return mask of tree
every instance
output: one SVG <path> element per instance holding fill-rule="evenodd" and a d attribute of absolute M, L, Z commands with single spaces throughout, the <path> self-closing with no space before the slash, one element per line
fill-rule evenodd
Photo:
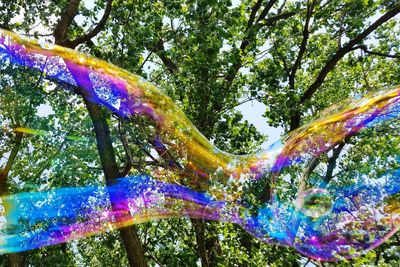
<path fill-rule="evenodd" d="M 91 92 L 85 92 L 78 89 L 82 86 L 78 83 L 77 93 L 81 95 L 91 117 L 96 135 L 96 141 L 105 177 L 109 185 L 113 180 L 124 176 L 129 172 L 130 166 L 125 167 L 127 170 L 125 174 L 120 172 L 119 168 L 116 161 L 114 149 L 111 139 L 109 127 L 106 120 L 106 116 L 99 106 L 89 100 L 92 97 Z M 111 12 L 112 0 L 107 1 L 105 10 L 102 18 L 96 26 L 91 31 L 72 40 L 70 40 L 67 34 L 68 29 L 77 13 L 81 1 L 71 1 L 62 14 L 54 31 L 55 43 L 68 47 L 73 48 L 80 44 L 88 41 L 99 33 L 104 26 Z M 134 226 L 129 226 L 119 230 L 128 256 L 129 261 L 131 266 L 146 266 L 146 261 L 141 242 Z M 70 70 L 73 75 L 86 75 L 83 73 L 74 73 L 71 68 Z M 111 202 L 114 197 L 110 194 Z M 127 164 L 131 163 L 127 160 Z M 80 80 L 76 79 L 77 83 Z"/>
<path fill-rule="evenodd" d="M 154 82 L 176 101 L 206 137 L 213 140 L 217 146 L 231 152 L 246 153 L 257 149 L 263 138 L 235 109 L 237 105 L 250 101 L 263 101 L 267 107 L 265 117 L 271 125 L 284 127 L 287 132 L 307 123 L 323 109 L 352 95 L 376 88 L 398 83 L 398 14 L 400 6 L 394 1 L 245 1 L 238 3 L 224 0 L 220 1 L 143 1 L 139 2 L 99 1 L 91 8 L 86 7 L 87 1 L 44 1 L 39 4 L 29 3 L 22 5 L 5 3 L 1 11 L 0 26 L 35 37 L 48 38 L 47 34 L 53 35 L 56 43 L 96 55 L 130 71 L 139 73 Z M 255 241 L 238 228 L 195 220 L 169 220 L 161 223 L 153 222 L 138 227 L 145 244 L 145 254 L 150 264 L 169 265 L 172 248 L 179 247 L 186 260 L 175 265 L 195 265 L 199 257 L 203 266 L 239 263 L 243 265 L 295 263 L 303 259 L 291 250 L 271 247 Z M 96 167 L 101 165 L 108 181 L 126 173 L 144 172 L 163 161 L 162 157 L 150 157 L 154 142 L 154 133 L 146 121 L 127 122 L 116 119 L 104 109 L 85 100 L 88 112 L 95 129 L 99 156 Z M 263 188 L 268 189 L 268 176 L 251 186 L 245 193 L 255 199 Z M 129 240 L 136 240 L 136 247 L 140 247 L 139 240 L 132 230 L 123 241 L 128 246 Z M 326 156 L 319 167 L 330 162 L 337 164 L 333 157 Z M 68 165 L 65 161 L 59 164 L 60 173 L 66 172 Z M 127 250 L 127 253 L 137 251 L 143 265 L 141 248 Z M 70 154 L 85 157 L 77 151 L 71 150 Z M 164 234 L 162 240 L 156 241 L 157 234 Z M 131 265 L 136 256 L 128 255 Z M 40 28 L 35 23 L 35 17 L 40 19 Z M 341 153 L 340 145 L 332 148 Z M 196 246 L 186 245 L 197 240 Z M 122 126 L 122 132 L 117 131 L 118 125 Z M 87 175 L 86 182 L 94 178 Z M 24 14 L 21 20 L 17 14 Z M 383 256 L 377 256 L 379 262 Z"/>

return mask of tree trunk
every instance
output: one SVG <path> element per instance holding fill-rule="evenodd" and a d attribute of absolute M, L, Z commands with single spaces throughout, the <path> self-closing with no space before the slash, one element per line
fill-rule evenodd
<path fill-rule="evenodd" d="M 210 267 L 209 263 L 208 254 L 205 243 L 205 223 L 201 220 L 203 219 L 191 219 L 191 221 L 195 231 L 195 235 L 197 244 L 197 248 L 199 256 L 200 256 L 202 267 Z"/>
<path fill-rule="evenodd" d="M 93 123 L 96 136 L 97 146 L 107 184 L 109 184 L 115 179 L 120 177 L 119 169 L 115 158 L 114 147 L 113 149 L 109 128 L 106 119 L 99 106 L 86 98 L 85 94 L 82 94 L 86 106 L 88 110 Z M 145 259 L 143 247 L 135 226 L 131 226 L 119 229 L 127 254 L 130 266 L 137 267 L 147 266 L 146 259 Z M 110 198 L 114 212 L 117 208 L 113 204 L 116 204 L 114 200 L 118 199 L 118 195 L 110 194 Z M 117 216 L 116 221 L 122 219 Z"/>
<path fill-rule="evenodd" d="M 115 179 L 121 177 L 116 160 L 109 129 L 106 119 L 98 105 L 90 101 L 90 92 L 77 88 L 78 93 L 82 95 L 86 106 L 89 112 L 95 130 L 97 147 L 101 161 L 103 171 L 108 185 Z M 119 230 L 126 250 L 130 266 L 140 267 L 147 266 L 146 260 L 144 255 L 144 251 L 135 226 L 130 226 Z M 67 37 L 67 31 L 78 11 L 81 0 L 71 0 L 68 6 L 64 11 L 54 31 L 55 43 L 61 45 L 74 49 L 78 43 L 73 43 Z M 108 1 L 106 10 L 100 22 L 95 28 L 96 30 L 84 36 L 88 40 L 96 35 L 106 22 L 111 10 L 112 1 Z M 69 69 L 74 76 L 88 75 L 83 69 L 77 70 Z M 110 194 L 110 199 L 111 203 L 117 203 L 113 200 L 118 199 L 117 195 Z M 90 81 L 89 77 L 84 77 L 84 80 Z M 112 204 L 113 211 L 118 208 Z M 80 79 L 75 79 L 79 86 Z M 123 218 L 116 217 L 117 222 Z M 83 86 L 86 89 L 90 89 Z"/>
<path fill-rule="evenodd" d="M 8 183 L 8 179 L 9 173 L 16 158 L 20 148 L 22 142 L 23 134 L 17 132 L 15 136 L 14 145 L 11 151 L 10 155 L 4 168 L 0 173 L 0 196 L 8 195 L 10 192 L 9 193 Z M 24 260 L 23 253 L 11 253 L 7 255 L 8 261 L 8 266 L 13 267 L 19 267 L 24 266 Z"/>
<path fill-rule="evenodd" d="M 12 253 L 8 254 L 8 266 L 11 267 L 21 267 L 25 266 L 24 261 L 23 253 L 22 252 L 20 253 Z"/>

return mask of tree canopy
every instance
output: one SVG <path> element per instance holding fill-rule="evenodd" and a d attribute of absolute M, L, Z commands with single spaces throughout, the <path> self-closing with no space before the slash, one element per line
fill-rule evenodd
<path fill-rule="evenodd" d="M 131 72 L 139 74 L 156 85 L 174 100 L 201 132 L 219 148 L 232 153 L 243 154 L 260 151 L 261 145 L 268 137 L 245 119 L 236 107 L 253 100 L 265 104 L 264 123 L 285 129 L 285 135 L 319 116 L 321 111 L 337 103 L 375 89 L 397 85 L 400 81 L 400 5 L 398 1 L 382 0 L 378 1 L 366 0 L 340 1 L 333 0 L 283 1 L 271 0 L 149 1 L 98 0 L 93 2 L 80 0 L 9 1 L 0 2 L 0 27 L 23 35 L 78 50 L 108 61 Z M 106 109 L 89 101 L 88 96 L 79 91 L 60 90 L 60 85 L 48 80 L 40 73 L 25 68 L 5 65 L 0 66 L 0 121 L 1 125 L 0 154 L 0 191 L 2 195 L 26 191 L 42 191 L 58 187 L 109 184 L 117 178 L 138 173 L 148 173 L 150 168 L 165 167 L 163 153 L 155 153 L 153 125 L 143 117 L 130 122 L 119 118 Z M 397 234 L 376 249 L 360 257 L 335 263 L 321 263 L 297 253 L 294 249 L 266 244 L 234 225 L 195 219 L 183 218 L 153 221 L 55 246 L 1 256 L 2 264 L 11 266 L 40 265 L 87 266 L 362 266 L 368 265 L 394 266 L 399 264 L 400 241 Z M 333 147 L 332 151 L 310 163 L 306 174 L 315 179 L 348 181 L 349 177 L 378 172 L 386 163 L 394 169 L 398 167 L 399 137 L 395 126 L 387 125 L 382 135 L 377 128 L 367 133 L 374 138 L 352 138 Z M 252 201 L 266 200 L 270 180 L 265 177 L 245 190 Z M 5 125 L 12 128 L 23 127 L 49 132 L 51 135 L 33 135 L 5 130 Z M 296 180 L 297 169 L 288 169 L 286 174 Z M 333 173 L 339 164 L 344 172 Z M 40 114 L 41 108 L 46 108 L 46 114 Z M 52 159 L 44 161 L 43 154 Z M 287 192 L 281 191 L 282 199 Z"/>

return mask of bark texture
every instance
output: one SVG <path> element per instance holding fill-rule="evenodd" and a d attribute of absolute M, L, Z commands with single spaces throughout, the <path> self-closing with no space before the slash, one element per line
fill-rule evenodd
<path fill-rule="evenodd" d="M 91 82 L 86 72 L 82 69 L 74 70 L 70 69 L 73 76 L 74 76 L 78 86 L 76 92 L 82 96 L 92 121 L 96 137 L 97 148 L 106 180 L 108 185 L 115 179 L 123 176 L 116 161 L 115 154 L 111 138 L 109 126 L 107 124 L 105 112 L 103 112 L 99 105 L 90 101 L 93 92 L 81 88 L 88 88 L 80 86 L 79 81 Z M 61 45 L 74 49 L 78 45 L 86 42 L 90 42 L 92 38 L 96 36 L 104 27 L 111 13 L 112 5 L 112 0 L 107 0 L 106 8 L 102 17 L 95 27 L 87 33 L 70 41 L 68 37 L 67 32 L 75 17 L 78 11 L 81 0 L 71 0 L 62 14 L 60 19 L 54 31 L 55 43 Z M 126 251 L 130 266 L 141 267 L 147 266 L 146 260 L 142 244 L 135 226 L 129 226 L 119 230 Z M 110 199 L 111 203 L 116 203 L 114 200 L 119 197 L 110 193 Z M 123 220 L 124 218 L 117 216 L 116 220 Z M 118 208 L 113 204 L 113 212 Z M 125 169 L 124 173 L 129 172 Z"/>
<path fill-rule="evenodd" d="M 9 157 L 3 170 L 1 170 L 0 175 L 0 196 L 8 195 L 10 193 L 8 185 L 9 172 L 10 172 L 13 165 L 17 157 L 22 142 L 23 134 L 17 132 L 15 135 L 14 144 Z M 7 261 L 8 266 L 13 267 L 20 267 L 25 266 L 24 261 L 24 257 L 23 253 L 9 253 L 11 254 L 7 254 L 8 262 Z"/>

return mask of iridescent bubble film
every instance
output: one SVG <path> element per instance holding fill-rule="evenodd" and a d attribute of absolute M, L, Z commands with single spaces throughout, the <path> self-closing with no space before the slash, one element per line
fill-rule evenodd
<path fill-rule="evenodd" d="M 80 187 L 67 187 L 43 192 L 21 193 L 2 197 L 2 204 L 5 209 L 7 222 L 3 226 L 0 247 L 0 253 L 20 252 L 44 246 L 58 244 L 100 232 L 109 231 L 132 224 L 145 222 L 152 219 L 171 218 L 185 216 L 196 218 L 221 219 L 220 214 L 224 209 L 225 203 L 215 201 L 208 195 L 187 189 L 181 186 L 169 184 L 154 180 L 147 176 L 134 176 L 116 180 L 112 185 L 105 187 L 96 186 Z M 109 195 L 113 195 L 113 203 L 111 203 Z"/>
<path fill-rule="evenodd" d="M 370 92 L 358 99 L 349 99 L 322 111 L 314 121 L 296 130 L 264 152 L 245 156 L 232 155 L 219 150 L 200 133 L 172 100 L 152 84 L 135 75 L 106 62 L 69 49 L 23 39 L 13 33 L 0 31 L 0 61 L 3 66 L 15 65 L 42 73 L 44 78 L 60 85 L 65 89 L 85 97 L 89 101 L 104 106 L 120 119 L 145 118 L 154 129 L 154 134 L 149 141 L 165 163 L 163 168 L 154 167 L 149 173 L 122 178 L 107 186 L 65 187 L 43 192 L 27 192 L 2 197 L 4 220 L 1 231 L 1 253 L 17 252 L 64 242 L 89 235 L 155 219 L 187 216 L 238 224 L 254 236 L 268 243 L 293 247 L 303 254 L 319 260 L 334 261 L 355 257 L 378 246 L 398 230 L 400 223 L 400 186 L 399 87 Z M 43 136 L 51 134 L 41 129 L 32 129 L 23 125 L 12 127 L 1 121 L 2 133 L 16 133 Z M 264 180 L 268 185 L 263 188 L 266 197 L 254 199 L 251 188 Z M 64 134 L 66 139 L 76 142 L 91 140 L 77 134 Z"/>
<path fill-rule="evenodd" d="M 322 216 L 326 215 L 332 208 L 332 198 L 329 192 L 325 189 L 314 188 L 303 192 L 303 193 L 300 197 L 299 203 L 298 207 L 303 214 L 312 218 L 317 219 Z"/>

